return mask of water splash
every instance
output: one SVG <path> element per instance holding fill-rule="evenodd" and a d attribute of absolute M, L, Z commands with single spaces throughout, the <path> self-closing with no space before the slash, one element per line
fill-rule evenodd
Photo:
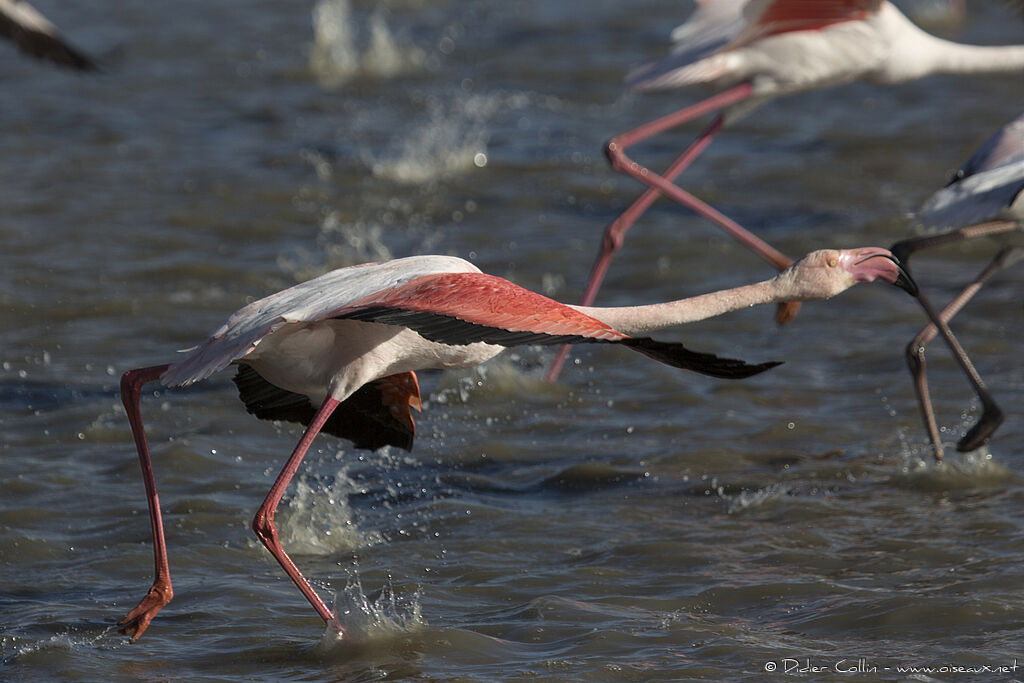
<path fill-rule="evenodd" d="M 382 222 L 362 218 L 346 219 L 339 210 L 333 209 L 326 212 L 322 220 L 315 250 L 298 247 L 292 253 L 279 255 L 277 261 L 280 268 L 298 281 L 307 280 L 334 269 L 364 263 L 390 260 L 395 257 L 384 241 L 385 226 Z"/>
<path fill-rule="evenodd" d="M 325 651 L 342 645 L 363 645 L 378 642 L 419 630 L 427 625 L 421 610 L 421 593 L 418 588 L 412 595 L 406 596 L 397 593 L 389 576 L 378 592 L 368 596 L 364 591 L 358 574 L 354 570 L 345 587 L 336 593 L 332 610 L 336 620 L 344 629 L 343 635 L 334 624 L 328 624 L 318 646 Z"/>
<path fill-rule="evenodd" d="M 775 483 L 759 489 L 742 491 L 737 495 L 727 497 L 728 501 L 727 513 L 731 515 L 739 513 L 766 505 L 786 497 L 789 493 L 789 489 L 781 483 Z"/>
<path fill-rule="evenodd" d="M 300 478 L 294 485 L 294 494 L 280 507 L 278 528 L 282 544 L 295 554 L 328 555 L 381 542 L 380 534 L 363 532 L 355 526 L 351 509 L 347 502 L 348 496 L 358 490 L 343 468 L 338 471 L 330 482 L 323 486 L 317 479 L 311 485 L 307 477 Z"/>
<path fill-rule="evenodd" d="M 1020 477 L 995 459 L 986 447 L 970 453 L 948 456 L 942 462 L 935 462 L 931 457 L 930 446 L 924 454 L 904 451 L 904 462 L 899 472 L 892 477 L 892 482 L 898 486 L 924 492 L 941 492 L 968 491 L 978 489 L 1000 488 L 1012 483 L 1020 483 Z"/>
<path fill-rule="evenodd" d="M 330 211 L 324 219 L 321 226 L 321 234 L 325 239 L 325 247 L 329 260 L 340 251 L 350 257 L 354 255 L 356 262 L 385 261 L 395 257 L 383 241 L 384 225 L 362 221 L 349 222 L 344 220 L 338 211 Z"/>
<path fill-rule="evenodd" d="M 310 67 L 317 81 L 325 88 L 337 88 L 359 76 L 389 78 L 421 68 L 427 58 L 425 52 L 420 48 L 398 41 L 386 23 L 385 10 L 378 7 L 368 21 L 367 31 L 361 31 L 353 18 L 349 0 L 319 0 L 313 11 L 314 42 L 310 54 Z M 359 46 L 362 41 L 366 43 L 364 47 Z M 366 38 L 361 33 L 369 33 Z"/>
<path fill-rule="evenodd" d="M 431 97 L 426 100 L 426 120 L 408 129 L 401 138 L 394 140 L 386 151 L 379 158 L 367 153 L 366 162 L 376 177 L 404 184 L 421 184 L 484 167 L 487 163 L 487 121 L 501 106 L 501 97 L 494 95 L 468 95 L 460 93 L 449 99 Z"/>
<path fill-rule="evenodd" d="M 507 351 L 485 364 L 468 369 L 448 371 L 444 373 L 435 391 L 430 397 L 430 401 L 439 404 L 457 404 L 486 399 L 495 403 L 507 398 L 517 399 L 526 396 L 549 396 L 555 398 L 565 398 L 567 387 L 546 382 L 543 375 L 546 351 L 525 348 Z"/>

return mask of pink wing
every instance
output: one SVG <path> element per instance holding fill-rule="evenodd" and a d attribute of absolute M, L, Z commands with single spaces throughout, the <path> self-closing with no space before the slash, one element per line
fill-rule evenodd
<path fill-rule="evenodd" d="M 448 344 L 465 344 L 481 342 L 506 346 L 529 344 L 547 345 L 569 343 L 617 343 L 631 348 L 651 358 L 675 367 L 715 377 L 733 379 L 749 377 L 776 366 L 775 362 L 750 365 L 742 361 L 691 351 L 680 344 L 627 336 L 604 323 L 565 305 L 500 278 L 482 273 L 447 273 L 416 278 L 399 287 L 355 301 L 326 317 L 353 319 L 408 327 L 430 341 Z"/>
<path fill-rule="evenodd" d="M 645 64 L 631 71 L 626 80 L 627 86 L 642 90 L 654 88 L 665 77 L 708 57 L 728 45 L 744 30 L 746 23 L 742 13 L 744 0 L 699 0 L 695 11 L 685 23 L 675 28 L 671 35 L 673 47 L 669 57 Z M 685 80 L 681 82 L 669 82 L 664 86 L 675 87 L 692 82 Z M 709 77 L 694 77 L 693 82 Z"/>
<path fill-rule="evenodd" d="M 225 324 L 183 360 L 170 366 L 161 378 L 166 386 L 187 385 L 202 379 L 246 356 L 263 338 L 289 323 L 310 323 L 331 319 L 349 319 L 408 327 L 430 341 L 458 346 L 480 342 L 505 346 L 532 344 L 590 343 L 619 343 L 672 366 L 724 378 L 748 377 L 774 366 L 774 362 L 752 366 L 743 362 L 690 351 L 679 344 L 662 343 L 646 338 L 632 338 L 577 310 L 495 276 L 481 273 L 468 263 L 445 257 L 418 257 L 369 267 L 341 269 L 248 305 L 231 316 Z"/>
<path fill-rule="evenodd" d="M 883 0 L 752 0 L 745 8 L 744 12 L 749 25 L 728 48 L 745 45 L 761 38 L 788 32 L 808 30 L 819 30 L 830 25 L 847 21 L 862 20 L 879 11 Z"/>
<path fill-rule="evenodd" d="M 419 277 L 400 286 L 362 298 L 324 316 L 364 320 L 407 326 L 433 341 L 451 344 L 483 342 L 503 345 L 594 341 L 617 342 L 629 337 L 602 322 L 572 308 L 495 276 L 482 273 L 444 273 Z"/>

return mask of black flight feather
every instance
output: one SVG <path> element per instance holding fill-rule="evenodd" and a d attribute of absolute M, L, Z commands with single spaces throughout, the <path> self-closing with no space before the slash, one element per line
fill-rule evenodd
<path fill-rule="evenodd" d="M 741 379 L 755 375 L 781 364 L 777 361 L 752 365 L 737 359 L 720 358 L 712 354 L 691 351 L 678 343 L 661 342 L 648 338 L 599 339 L 577 335 L 553 335 L 530 331 L 512 331 L 465 321 L 446 315 L 377 306 L 354 311 L 338 317 L 363 321 L 404 326 L 415 331 L 428 340 L 439 343 L 459 345 L 481 342 L 504 346 L 527 345 L 558 345 L 566 343 L 618 343 L 629 347 L 649 357 L 674 367 L 724 379 Z"/>
<path fill-rule="evenodd" d="M 323 427 L 322 431 L 351 441 L 356 448 L 373 450 L 388 444 L 411 451 L 415 433 L 406 425 L 395 418 L 383 403 L 381 391 L 373 381 L 359 389 L 339 405 Z M 308 426 L 317 410 L 306 396 L 281 389 L 266 380 L 250 366 L 243 363 L 238 365 L 238 371 L 233 379 L 239 390 L 240 397 L 249 413 L 263 420 L 279 420 L 299 423 Z"/>

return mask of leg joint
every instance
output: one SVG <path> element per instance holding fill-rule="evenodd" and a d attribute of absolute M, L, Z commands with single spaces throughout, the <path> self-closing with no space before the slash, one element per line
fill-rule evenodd
<path fill-rule="evenodd" d="M 925 346 L 916 338 L 906 346 L 905 353 L 907 362 L 911 370 L 915 375 L 922 371 L 925 366 Z"/>
<path fill-rule="evenodd" d="M 252 521 L 252 528 L 254 532 L 264 545 L 269 546 L 277 541 L 278 535 L 272 516 L 268 515 L 267 512 L 262 509 L 257 512 Z"/>

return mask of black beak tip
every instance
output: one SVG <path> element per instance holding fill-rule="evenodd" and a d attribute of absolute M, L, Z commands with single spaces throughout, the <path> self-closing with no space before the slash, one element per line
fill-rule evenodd
<path fill-rule="evenodd" d="M 915 298 L 918 297 L 919 291 L 918 284 L 914 281 L 909 272 L 902 264 L 899 258 L 894 253 L 890 258 L 896 266 L 899 274 L 893 284 L 902 289 Z"/>
<path fill-rule="evenodd" d="M 900 268 L 900 273 L 893 284 L 902 289 L 915 298 L 918 297 L 919 291 L 917 284 L 904 269 Z"/>

